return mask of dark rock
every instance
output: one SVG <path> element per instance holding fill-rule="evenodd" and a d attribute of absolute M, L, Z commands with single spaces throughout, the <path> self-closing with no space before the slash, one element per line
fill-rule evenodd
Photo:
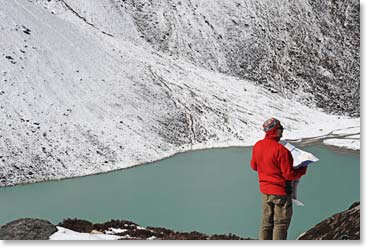
<path fill-rule="evenodd" d="M 349 210 L 361 204 L 360 203 L 358 200 L 358 202 L 354 202 L 348 209 Z"/>
<path fill-rule="evenodd" d="M 48 240 L 53 233 L 57 232 L 57 228 L 53 224 L 48 221 L 39 219 L 26 218 L 22 218 L 8 223 L 0 228 L 0 239 L 5 240 Z"/>
<path fill-rule="evenodd" d="M 211 238 L 208 239 L 213 240 L 251 240 L 250 238 L 246 238 L 244 239 L 240 237 L 230 233 L 231 234 L 226 235 L 222 234 L 215 234 L 209 237 Z"/>
<path fill-rule="evenodd" d="M 296 239 L 301 240 L 360 240 L 360 207 L 359 202 L 356 202 L 347 210 L 336 214 L 326 219 L 315 226 L 309 230 L 302 234 Z"/>
<path fill-rule="evenodd" d="M 100 224 L 95 224 L 93 225 L 94 229 L 101 231 L 107 230 L 112 227 L 113 228 L 118 228 L 130 230 L 134 230 L 137 228 L 137 224 L 134 223 L 130 221 L 122 220 L 110 220 L 110 221 Z"/>
<path fill-rule="evenodd" d="M 23 32 L 26 34 L 30 35 L 31 34 L 31 30 L 23 25 L 22 24 L 23 30 Z"/>
<path fill-rule="evenodd" d="M 151 231 L 143 229 L 134 229 L 136 230 L 126 232 L 121 234 L 122 235 L 124 235 L 128 234 L 129 236 L 141 239 L 146 239 L 150 237 L 155 236 L 155 233 Z"/>
<path fill-rule="evenodd" d="M 90 222 L 85 220 L 75 219 L 66 219 L 62 221 L 64 222 L 58 224 L 58 226 L 59 226 L 75 231 L 79 232 L 90 233 L 94 228 L 93 229 L 93 224 Z"/>

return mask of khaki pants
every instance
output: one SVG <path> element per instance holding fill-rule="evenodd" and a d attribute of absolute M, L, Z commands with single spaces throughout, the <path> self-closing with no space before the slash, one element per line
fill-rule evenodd
<path fill-rule="evenodd" d="M 283 196 L 279 195 L 269 195 L 263 194 L 262 199 L 263 203 L 262 222 L 260 229 L 259 238 L 261 240 L 287 240 L 287 231 L 290 224 L 291 219 L 293 211 L 292 208 L 292 198 L 291 194 Z"/>

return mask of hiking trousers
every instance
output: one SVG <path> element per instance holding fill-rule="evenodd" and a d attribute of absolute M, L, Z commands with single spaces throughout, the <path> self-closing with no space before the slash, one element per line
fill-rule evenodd
<path fill-rule="evenodd" d="M 260 227 L 259 240 L 287 240 L 287 231 L 290 224 L 293 211 L 292 206 L 292 198 L 291 194 L 284 195 L 272 195 L 262 194 L 262 222 Z"/>

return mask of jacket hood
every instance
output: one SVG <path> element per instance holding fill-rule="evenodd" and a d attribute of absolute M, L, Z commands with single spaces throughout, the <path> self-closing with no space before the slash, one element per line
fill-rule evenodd
<path fill-rule="evenodd" d="M 278 128 L 274 128 L 266 132 L 264 133 L 266 133 L 265 138 L 268 139 L 272 139 L 277 141 L 277 143 L 280 139 L 281 138 L 277 136 L 277 132 L 276 134 Z"/>

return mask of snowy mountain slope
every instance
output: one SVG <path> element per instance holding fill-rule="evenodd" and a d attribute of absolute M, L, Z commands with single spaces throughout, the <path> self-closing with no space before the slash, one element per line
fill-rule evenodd
<path fill-rule="evenodd" d="M 328 112 L 359 116 L 359 76 L 360 72 L 359 57 L 360 36 L 359 25 L 359 2 L 351 0 L 299 1 L 286 2 L 281 0 L 253 0 L 249 1 L 195 0 L 105 0 L 101 1 L 73 0 L 52 1 L 36 0 L 51 11 L 61 14 L 60 9 L 67 9 L 66 13 L 72 12 L 87 23 L 112 35 L 142 38 L 156 50 L 180 59 L 184 58 L 197 65 L 207 69 L 246 79 L 250 79 L 272 91 L 312 106 L 316 105 Z M 62 7 L 55 11 L 55 4 Z"/>
<path fill-rule="evenodd" d="M 269 116 L 275 116 L 282 120 L 286 129 L 285 138 L 294 139 L 325 135 L 339 128 L 338 136 L 348 132 L 348 128 L 356 127 L 352 134 L 359 134 L 359 119 L 328 115 L 316 109 L 312 109 L 258 86 L 254 82 L 230 76 L 199 66 L 185 57 L 172 56 L 158 50 L 140 34 L 139 27 L 129 14 L 121 14 L 111 1 L 81 1 L 30 1 L 20 0 L 8 1 L 2 0 L 0 11 L 0 65 L 0 186 L 85 175 L 118 169 L 153 161 L 185 150 L 233 145 L 251 145 L 263 135 L 259 127 Z M 80 9 L 84 6 L 89 6 L 85 11 Z M 116 21 L 109 19 L 110 14 Z"/>

